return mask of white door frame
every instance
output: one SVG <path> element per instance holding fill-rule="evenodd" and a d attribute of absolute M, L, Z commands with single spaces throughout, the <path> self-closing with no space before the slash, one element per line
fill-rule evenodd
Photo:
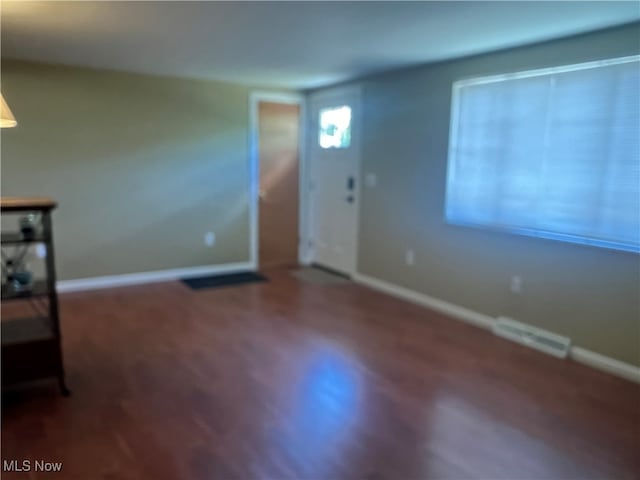
<path fill-rule="evenodd" d="M 304 95 L 295 93 L 264 91 L 251 91 L 249 97 L 249 216 L 250 250 L 249 261 L 253 270 L 257 270 L 259 266 L 259 196 L 259 152 L 258 147 L 259 137 L 259 111 L 258 106 L 260 101 L 299 105 L 299 132 L 298 147 L 299 169 L 299 242 L 298 253 L 299 261 L 303 264 L 303 246 L 306 242 L 307 209 L 306 204 L 307 198 L 305 186 L 309 183 L 305 181 L 307 172 L 306 161 L 306 104 Z"/>
<path fill-rule="evenodd" d="M 356 134 L 352 139 L 352 145 L 357 148 L 355 181 L 357 186 L 356 192 L 355 233 L 356 240 L 355 245 L 355 267 L 353 271 L 346 272 L 353 278 L 358 274 L 358 269 L 360 212 L 363 188 L 362 161 L 362 155 L 363 103 L 362 85 L 349 85 L 347 86 L 332 87 L 307 94 L 306 100 L 306 110 L 308 117 L 305 122 L 306 147 L 304 159 L 304 175 L 303 179 L 305 188 L 301 188 L 301 193 L 304 197 L 305 214 L 303 235 L 301 235 L 303 247 L 301 257 L 301 264 L 311 264 L 314 260 L 311 245 L 313 241 L 312 234 L 313 211 L 311 207 L 310 170 L 311 147 L 313 142 L 317 140 L 318 132 L 312 132 L 313 120 L 310 116 L 313 110 L 313 102 L 329 101 L 334 97 L 338 103 L 341 95 L 350 95 L 358 98 L 358 107 L 352 120 Z"/>

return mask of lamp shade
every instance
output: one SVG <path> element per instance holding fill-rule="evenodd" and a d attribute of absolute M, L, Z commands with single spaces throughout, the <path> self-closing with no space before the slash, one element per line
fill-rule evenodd
<path fill-rule="evenodd" d="M 18 124 L 10 109 L 0 93 L 0 117 L 1 115 L 0 124 L 0 128 L 7 128 L 14 127 Z"/>

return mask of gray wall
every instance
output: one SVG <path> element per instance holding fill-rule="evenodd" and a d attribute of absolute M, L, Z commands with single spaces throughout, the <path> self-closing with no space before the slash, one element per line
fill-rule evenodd
<path fill-rule="evenodd" d="M 48 195 L 59 201 L 59 208 L 53 213 L 59 278 L 69 279 L 245 261 L 249 260 L 248 181 L 248 88 L 223 83 L 175 79 L 2 60 L 2 92 L 18 121 L 18 128 L 1 130 L 2 195 Z M 217 244 L 212 248 L 204 247 L 203 236 L 208 230 L 217 233 Z"/>
<path fill-rule="evenodd" d="M 449 225 L 443 221 L 451 92 L 452 82 L 463 77 L 500 73 L 636 54 L 640 44 L 636 25 L 558 41 L 414 69 L 373 76 L 356 83 L 363 86 L 363 121 L 362 170 L 378 174 L 378 187 L 364 188 L 362 197 L 358 271 L 493 316 L 504 315 L 569 336 L 578 345 L 629 363 L 640 365 L 639 258 L 636 254 Z M 523 294 L 515 295 L 509 292 L 510 277 L 516 274 L 523 277 Z M 415 267 L 405 266 L 404 255 L 406 248 L 416 251 Z"/>

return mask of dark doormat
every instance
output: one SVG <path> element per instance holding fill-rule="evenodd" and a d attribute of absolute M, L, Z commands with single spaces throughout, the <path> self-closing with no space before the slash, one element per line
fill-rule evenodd
<path fill-rule="evenodd" d="M 180 280 L 192 289 L 196 290 L 210 288 L 215 288 L 239 285 L 248 283 L 269 281 L 264 275 L 251 272 L 243 272 L 238 273 L 219 275 L 214 275 L 184 279 Z"/>

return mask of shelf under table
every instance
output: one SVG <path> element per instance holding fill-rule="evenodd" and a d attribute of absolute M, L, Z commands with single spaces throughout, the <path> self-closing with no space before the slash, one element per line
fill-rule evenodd
<path fill-rule="evenodd" d="M 47 296 L 49 292 L 46 281 L 42 280 L 36 280 L 30 290 L 22 291 L 13 291 L 8 285 L 4 284 L 1 287 L 1 301 L 22 300 Z"/>
<path fill-rule="evenodd" d="M 33 238 L 27 239 L 23 238 L 22 234 L 17 232 L 3 232 L 0 236 L 0 243 L 4 245 L 17 244 L 45 243 L 46 239 L 43 234 L 40 233 L 33 236 Z"/>
<path fill-rule="evenodd" d="M 2 346 L 14 345 L 52 339 L 55 338 L 54 332 L 50 321 L 48 317 L 37 316 L 39 317 L 16 318 L 0 321 L 1 333 L 1 342 Z"/>

